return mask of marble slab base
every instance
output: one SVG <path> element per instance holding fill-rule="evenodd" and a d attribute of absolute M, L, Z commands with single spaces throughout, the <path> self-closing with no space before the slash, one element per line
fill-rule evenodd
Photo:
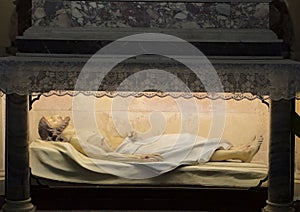
<path fill-rule="evenodd" d="M 33 0 L 32 5 L 32 20 L 34 26 L 78 27 L 85 27 L 89 26 L 98 27 L 123 28 L 138 27 L 187 29 L 230 28 L 269 28 L 269 3 L 265 2 L 209 2 L 146 2 L 141 2 L 129 1 L 125 2 L 119 1 L 114 2 L 92 1 L 71 1 L 49 0 Z"/>

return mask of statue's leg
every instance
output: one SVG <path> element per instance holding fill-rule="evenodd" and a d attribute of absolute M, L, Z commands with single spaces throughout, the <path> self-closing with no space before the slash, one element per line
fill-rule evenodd
<path fill-rule="evenodd" d="M 257 143 L 249 146 L 245 146 L 244 148 L 237 149 L 221 150 L 217 150 L 215 151 L 210 159 L 210 161 L 224 161 L 232 159 L 239 160 L 240 160 L 243 162 L 247 162 L 249 163 L 259 150 L 261 143 Z"/>
<path fill-rule="evenodd" d="M 6 187 L 5 190 L 6 203 L 4 205 L 2 209 L 7 212 L 12 211 L 33 211 L 35 206 L 31 203 L 30 194 L 30 189 L 29 178 L 30 174 L 29 167 L 29 160 L 28 137 L 28 101 L 27 103 L 28 98 L 24 95 L 10 94 L 6 96 L 6 139 L 5 143 L 6 153 L 5 178 Z"/>
<path fill-rule="evenodd" d="M 268 196 L 267 205 L 263 211 L 268 212 L 285 212 L 294 211 L 293 206 L 293 186 L 294 180 L 293 153 L 294 140 L 293 135 L 291 131 L 291 116 L 294 109 L 294 100 L 280 100 L 278 101 L 272 101 L 271 108 L 271 129 L 269 155 L 269 169 L 268 192 Z"/>

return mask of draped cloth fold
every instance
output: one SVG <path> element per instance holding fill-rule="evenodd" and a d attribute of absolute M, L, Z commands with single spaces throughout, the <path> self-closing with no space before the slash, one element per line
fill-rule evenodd
<path fill-rule="evenodd" d="M 173 169 L 158 176 L 150 178 L 140 179 L 147 173 L 154 175 L 156 170 L 164 170 L 169 167 L 170 163 L 163 162 L 147 163 L 121 163 L 112 161 L 108 161 L 90 158 L 80 153 L 68 143 L 64 142 L 49 142 L 36 139 L 30 145 L 30 166 L 33 175 L 47 179 L 56 180 L 51 182 L 48 181 L 44 183 L 61 183 L 68 182 L 101 185 L 128 185 L 141 186 L 145 185 L 156 186 L 205 186 L 228 187 L 248 188 L 258 185 L 260 181 L 267 176 L 268 171 L 267 164 L 231 162 L 209 162 L 202 164 L 193 164 L 185 166 L 180 166 L 176 168 L 176 163 Z M 130 174 L 132 178 L 127 178 L 116 176 L 117 172 Z M 167 154 L 163 155 L 167 158 Z M 125 151 L 122 147 L 122 152 Z"/>
<path fill-rule="evenodd" d="M 85 161 L 89 161 L 88 164 L 92 164 L 92 171 L 108 174 L 131 179 L 142 179 L 155 177 L 175 169 L 176 168 L 181 165 L 189 165 L 202 164 L 206 163 L 217 149 L 228 149 L 232 146 L 230 143 L 222 140 L 213 138 L 209 139 L 204 138 L 190 134 L 168 134 L 166 135 L 156 136 L 134 142 L 127 137 L 115 151 L 116 153 L 131 154 L 145 154 L 158 153 L 163 157 L 163 161 L 155 162 L 122 162 L 103 160 L 97 157 L 97 152 L 101 147 L 97 147 L 97 145 L 89 139 L 91 143 L 85 144 L 85 149 L 88 150 L 87 156 L 92 155 L 92 157 L 88 157 L 76 151 L 69 143 L 61 142 L 48 142 L 40 140 L 33 141 L 30 146 L 35 158 L 39 158 L 42 160 L 45 153 L 45 149 L 50 150 L 47 154 L 52 151 L 48 148 L 53 148 L 60 152 L 69 152 L 68 158 L 73 158 L 73 163 L 80 161 L 83 157 Z M 84 168 L 91 169 L 85 163 Z M 66 163 L 66 161 L 61 161 L 61 163 Z M 56 160 L 54 156 L 52 160 Z"/>

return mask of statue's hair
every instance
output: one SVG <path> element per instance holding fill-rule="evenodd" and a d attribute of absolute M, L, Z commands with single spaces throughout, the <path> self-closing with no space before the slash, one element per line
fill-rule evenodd
<path fill-rule="evenodd" d="M 65 120 L 64 118 L 62 124 L 55 128 L 51 126 L 47 119 L 44 117 L 42 117 L 39 122 L 38 127 L 38 131 L 39 135 L 42 140 L 53 141 L 64 141 L 64 140 L 61 134 L 66 127 L 68 126 L 70 119 L 70 117 L 66 117 Z"/>

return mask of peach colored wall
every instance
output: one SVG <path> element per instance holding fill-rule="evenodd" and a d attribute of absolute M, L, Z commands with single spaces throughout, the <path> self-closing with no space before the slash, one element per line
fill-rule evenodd
<path fill-rule="evenodd" d="M 208 135 L 212 121 L 213 113 L 210 100 L 206 99 L 202 100 L 197 100 L 196 104 L 199 111 L 199 120 L 194 120 L 195 114 L 181 115 L 179 109 L 176 105 L 180 100 L 185 106 L 188 100 L 180 99 L 175 100 L 170 97 L 162 98 L 156 97 L 151 99 L 145 98 L 136 98 L 128 105 L 130 107 L 120 108 L 121 103 L 106 97 L 95 100 L 95 114 L 99 128 L 103 130 L 108 131 L 112 134 L 120 134 L 124 136 L 131 128 L 125 123 L 130 123 L 134 129 L 138 132 L 140 137 L 145 137 L 150 136 L 144 133 L 153 130 L 151 135 L 159 134 L 162 128 L 164 133 L 182 133 L 183 131 L 180 125 L 183 117 L 186 120 L 185 125 L 187 129 L 183 132 L 188 132 L 192 128 L 199 125 L 199 130 L 193 131 L 204 137 Z M 267 106 L 262 104 L 260 100 L 249 101 L 245 100 L 240 101 L 226 100 L 226 112 L 225 116 L 226 120 L 224 131 L 222 138 L 230 141 L 235 145 L 249 143 L 256 136 L 264 135 L 265 140 L 261 149 L 253 161 L 267 163 L 268 157 L 269 123 L 269 112 Z M 72 116 L 72 100 L 70 96 L 59 97 L 57 96 L 47 97 L 42 97 L 39 101 L 34 104 L 33 109 L 30 113 L 30 125 L 31 139 L 38 138 L 37 128 L 37 124 L 41 116 L 59 114 Z M 165 125 L 154 112 L 151 117 L 151 111 L 160 111 L 164 115 Z M 90 121 L 86 120 L 86 116 L 83 116 L 81 122 Z M 114 107 L 113 111 L 114 117 L 111 116 L 112 104 Z M 127 116 L 130 122 L 126 122 Z M 152 118 L 152 126 L 149 119 Z M 115 147 L 118 144 L 110 144 Z M 127 115 L 128 108 L 130 112 Z"/>
<path fill-rule="evenodd" d="M 295 153 L 295 188 L 294 197 L 296 200 L 300 200 L 300 137 L 299 139 L 296 135 Z M 300 113 L 300 102 L 298 99 L 296 102 L 296 110 L 299 115 Z"/>
<path fill-rule="evenodd" d="M 4 146 L 3 133 L 3 123 L 2 125 L 1 123 L 0 130 L 0 155 L 3 156 L 3 157 L 0 157 L 0 173 L 2 169 L 3 170 L 4 170 L 4 151 L 3 144 Z M 4 97 L 0 97 L 0 118 L 2 124 L 3 122 L 4 121 L 3 119 L 4 117 L 3 118 L 3 113 L 2 102 L 3 104 L 2 98 Z M 1 172 L 0 174 L 0 179 L 1 177 Z"/>
<path fill-rule="evenodd" d="M 300 137 L 299 139 L 296 135 L 296 142 L 295 155 L 296 153 L 295 160 L 296 160 L 295 165 L 296 178 L 299 182 L 300 184 Z M 298 101 L 300 100 L 296 101 L 296 110 L 299 115 L 300 113 L 300 101 Z M 299 195 L 300 197 L 300 194 Z"/>

